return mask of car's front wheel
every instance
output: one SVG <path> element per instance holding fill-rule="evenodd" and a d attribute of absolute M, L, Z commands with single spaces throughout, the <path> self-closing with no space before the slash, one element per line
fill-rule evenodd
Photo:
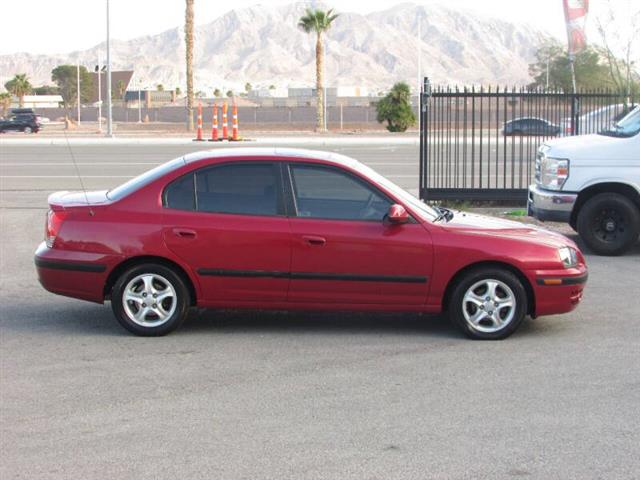
<path fill-rule="evenodd" d="M 113 287 L 111 298 L 112 309 L 119 323 L 130 332 L 143 336 L 157 336 L 164 335 L 178 328 L 187 316 L 190 303 L 189 292 L 182 278 L 171 269 L 162 265 L 154 264 L 143 264 L 131 268 L 122 274 Z"/>
<path fill-rule="evenodd" d="M 23 129 L 23 133 L 27 134 L 31 134 L 33 132 L 32 128 L 27 126 Z"/>
<path fill-rule="evenodd" d="M 627 250 L 637 241 L 640 231 L 640 212 L 638 208 L 631 200 L 617 193 L 601 193 L 591 198 L 583 205 L 578 214 L 577 225 L 578 232 L 585 243 L 592 251 L 599 255 L 618 255 L 623 253 Z"/>
<path fill-rule="evenodd" d="M 458 281 L 452 293 L 448 307 L 449 319 L 468 336 L 474 339 L 502 339 L 512 334 L 524 320 L 527 312 L 527 295 L 523 285 L 519 278 L 510 271 L 497 268 L 478 268 L 468 272 Z"/>

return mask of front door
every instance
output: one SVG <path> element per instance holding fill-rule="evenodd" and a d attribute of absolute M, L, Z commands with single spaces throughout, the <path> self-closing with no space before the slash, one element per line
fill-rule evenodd
<path fill-rule="evenodd" d="M 294 214 L 291 218 L 292 245 L 291 278 L 288 301 L 298 303 L 335 303 L 355 305 L 376 304 L 399 305 L 420 305 L 425 303 L 428 292 L 428 282 L 432 267 L 432 245 L 427 231 L 417 222 L 398 225 L 384 224 L 383 219 L 392 201 L 384 193 L 357 176 L 338 168 L 315 164 L 292 163 L 289 167 L 291 189 L 293 190 Z"/>
<path fill-rule="evenodd" d="M 235 162 L 203 168 L 180 178 L 169 185 L 165 191 L 164 239 L 169 249 L 184 260 L 198 276 L 205 300 L 211 302 L 243 302 L 256 303 L 268 301 L 281 302 L 286 301 L 291 257 L 291 239 L 289 222 L 284 214 L 279 165 L 267 161 L 251 162 Z"/>

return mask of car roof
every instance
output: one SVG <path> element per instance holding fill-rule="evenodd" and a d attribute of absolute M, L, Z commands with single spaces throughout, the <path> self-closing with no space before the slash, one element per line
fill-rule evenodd
<path fill-rule="evenodd" d="M 543 118 L 537 117 L 518 117 L 511 120 L 509 121 L 513 121 L 532 120 L 539 120 L 551 123 L 549 121 L 549 120 Z"/>
<path fill-rule="evenodd" d="M 337 165 L 346 166 L 354 168 L 360 163 L 357 160 L 337 153 L 331 152 L 298 148 L 264 147 L 239 147 L 235 148 L 220 148 L 209 150 L 190 153 L 184 156 L 184 160 L 186 164 L 202 160 L 219 158 L 232 159 L 240 159 L 250 157 L 277 158 L 288 158 L 320 160 Z"/>

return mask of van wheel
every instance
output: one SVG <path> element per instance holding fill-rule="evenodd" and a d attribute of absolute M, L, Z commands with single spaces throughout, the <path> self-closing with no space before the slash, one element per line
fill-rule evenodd
<path fill-rule="evenodd" d="M 588 248 L 597 254 L 610 256 L 623 254 L 636 242 L 640 233 L 640 212 L 638 208 L 631 200 L 624 196 L 616 193 L 601 193 L 591 198 L 583 205 L 578 214 L 577 225 L 578 232 Z"/>
<path fill-rule="evenodd" d="M 23 130 L 24 133 L 27 134 L 31 134 L 32 132 L 32 128 L 30 127 L 25 127 Z"/>
<path fill-rule="evenodd" d="M 132 333 L 143 336 L 159 336 L 167 334 L 180 326 L 187 316 L 190 302 L 188 290 L 182 278 L 169 268 L 156 264 L 143 264 L 131 268 L 121 275 L 113 287 L 111 298 L 112 309 L 116 318 L 121 325 Z"/>
<path fill-rule="evenodd" d="M 458 282 L 453 291 L 448 308 L 450 320 L 464 333 L 471 338 L 488 340 L 506 338 L 516 330 L 525 318 L 527 311 L 527 295 L 523 285 L 516 275 L 506 270 L 495 268 L 479 268 L 469 272 Z"/>

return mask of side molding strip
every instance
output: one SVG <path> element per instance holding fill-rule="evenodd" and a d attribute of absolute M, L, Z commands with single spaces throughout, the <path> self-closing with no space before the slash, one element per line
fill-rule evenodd
<path fill-rule="evenodd" d="M 428 278 L 423 276 L 407 276 L 373 275 L 350 274 L 334 273 L 289 272 L 250 270 L 233 270 L 221 269 L 201 268 L 197 270 L 198 275 L 207 276 L 245 277 L 256 278 L 288 278 L 294 280 L 322 280 L 345 281 L 382 282 L 401 283 L 427 283 Z"/>

